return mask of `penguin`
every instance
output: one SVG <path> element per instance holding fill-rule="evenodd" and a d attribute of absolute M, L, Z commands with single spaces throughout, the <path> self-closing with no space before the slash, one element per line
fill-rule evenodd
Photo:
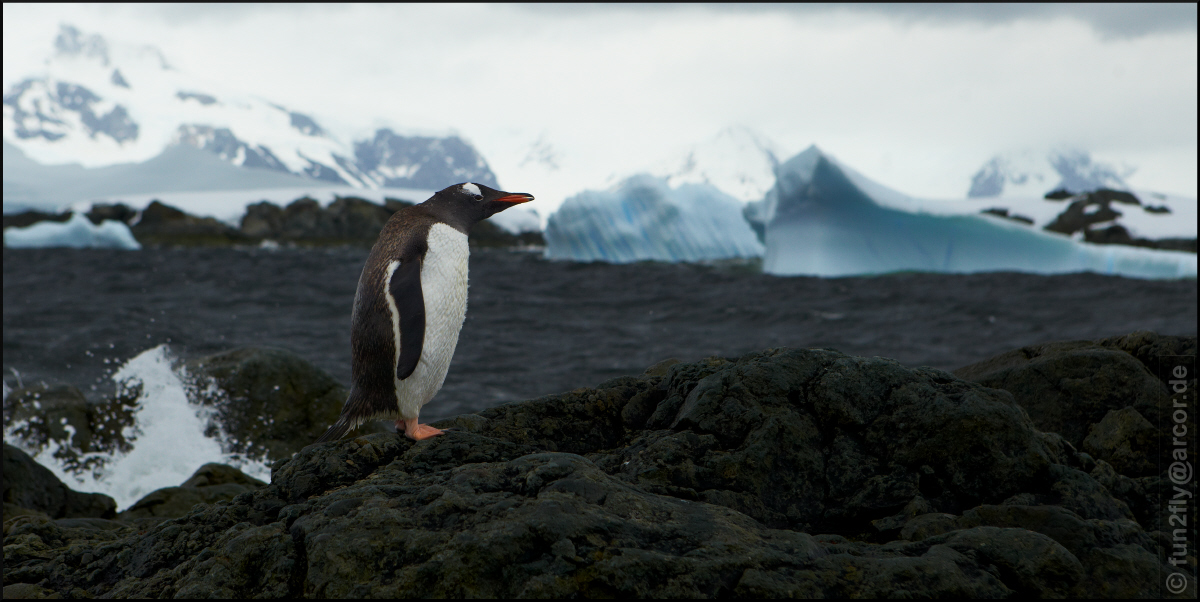
<path fill-rule="evenodd" d="M 439 392 L 449 367 L 466 313 L 468 281 L 468 232 L 473 225 L 505 209 L 535 199 L 531 194 L 503 192 L 477 183 L 460 183 L 441 190 L 424 202 L 397 210 L 387 221 L 369 255 L 359 278 L 351 320 L 352 378 L 350 392 L 337 421 L 318 439 L 317 443 L 339 439 L 368 420 L 394 417 L 397 431 L 416 441 L 440 435 L 444 431 L 418 422 L 419 411 Z"/>

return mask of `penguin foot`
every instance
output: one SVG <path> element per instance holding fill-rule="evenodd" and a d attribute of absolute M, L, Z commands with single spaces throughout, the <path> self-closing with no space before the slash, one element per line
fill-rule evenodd
<path fill-rule="evenodd" d="M 418 420 L 414 418 L 411 420 L 398 419 L 396 422 L 397 431 L 403 430 L 404 434 L 409 438 L 418 441 L 444 434 L 444 431 L 428 425 L 418 424 Z"/>

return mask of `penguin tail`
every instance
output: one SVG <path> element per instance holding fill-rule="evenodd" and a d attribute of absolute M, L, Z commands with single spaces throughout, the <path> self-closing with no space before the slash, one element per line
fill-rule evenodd
<path fill-rule="evenodd" d="M 345 436 L 355 426 L 343 418 L 338 419 L 334 424 L 327 429 L 325 433 L 318 438 L 314 443 L 321 443 L 338 440 Z"/>

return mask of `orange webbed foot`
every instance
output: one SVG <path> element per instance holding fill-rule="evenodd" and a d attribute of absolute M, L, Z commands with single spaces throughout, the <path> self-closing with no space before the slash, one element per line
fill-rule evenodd
<path fill-rule="evenodd" d="M 396 426 L 398 431 L 402 430 L 407 437 L 416 441 L 420 441 L 444 434 L 444 431 L 428 425 L 419 424 L 417 418 L 410 420 L 400 419 L 396 421 Z"/>

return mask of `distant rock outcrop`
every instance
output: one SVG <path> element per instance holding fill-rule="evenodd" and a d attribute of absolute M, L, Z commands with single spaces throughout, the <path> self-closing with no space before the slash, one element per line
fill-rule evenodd
<path fill-rule="evenodd" d="M 305 246 L 348 245 L 370 246 L 374 244 L 385 223 L 395 211 L 415 203 L 388 197 L 382 205 L 357 197 L 338 197 L 326 208 L 313 198 L 303 197 L 282 208 L 266 200 L 249 205 L 238 229 L 213 218 L 197 217 L 155 200 L 144 210 L 138 211 L 122 203 L 97 204 L 86 214 L 91 223 L 98 224 L 105 220 L 115 220 L 126 224 L 137 241 L 145 246 L 222 246 L 238 244 L 258 244 L 265 240 Z M 541 232 L 530 231 L 514 234 L 486 220 L 475 225 L 469 234 L 469 244 L 474 247 L 515 247 L 544 246 L 545 242 Z M 34 211 L 5 216 L 5 226 L 25 227 L 43 221 L 65 222 L 71 218 L 72 213 L 53 214 Z"/>
<path fill-rule="evenodd" d="M 366 596 L 533 597 L 883 597 L 1159 597 L 1171 547 L 1160 521 L 1144 502 L 1165 483 L 1160 476 L 1134 477 L 1120 472 L 1145 468 L 1119 459 L 1136 452 L 1146 429 L 1132 414 L 1161 410 L 1166 385 L 1143 364 L 1162 350 L 1195 349 L 1195 340 L 1139 333 L 1103 341 L 1046 345 L 1030 356 L 1023 349 L 964 369 L 964 374 L 1011 388 L 989 388 L 931 368 L 908 369 L 889 359 L 851 357 L 831 350 L 765 350 L 734 359 L 713 358 L 693 363 L 663 362 L 639 376 L 618 377 L 593 387 L 500 406 L 436 423 L 447 435 L 416 443 L 387 432 L 307 447 L 274 465 L 271 484 L 236 483 L 247 489 L 227 501 L 193 507 L 185 515 L 142 530 L 20 517 L 5 528 L 5 592 L 110 597 L 362 597 Z M 1125 405 L 1102 388 L 1116 382 L 1132 395 Z M 1079 450 L 1071 441 L 1081 436 L 1084 446 L 1110 455 L 1113 463 Z M 1051 385 L 1058 412 L 1033 380 L 1035 374 Z M 1069 432 L 1063 435 L 1037 428 L 1053 422 Z M 1195 597 L 1194 583 L 1181 595 Z"/>

